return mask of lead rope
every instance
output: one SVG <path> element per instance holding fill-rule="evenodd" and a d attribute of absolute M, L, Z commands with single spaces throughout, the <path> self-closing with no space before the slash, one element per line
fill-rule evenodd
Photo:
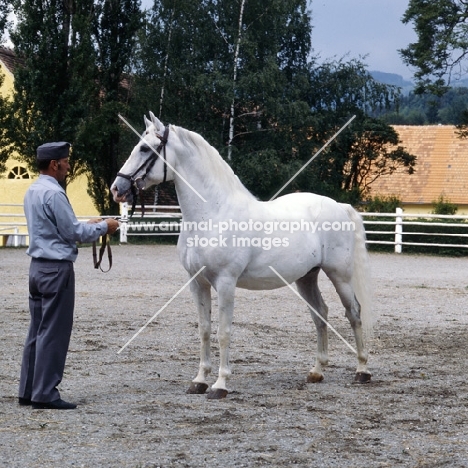
<path fill-rule="evenodd" d="M 99 268 L 104 273 L 109 272 L 112 267 L 112 253 L 110 243 L 110 239 L 107 234 L 102 237 L 101 246 L 99 250 L 99 258 L 98 260 L 96 242 L 92 242 L 93 252 L 93 256 L 94 268 L 97 269 Z M 107 250 L 108 260 L 109 266 L 107 270 L 103 270 L 101 265 L 104 254 L 106 250 L 107 246 Z"/>

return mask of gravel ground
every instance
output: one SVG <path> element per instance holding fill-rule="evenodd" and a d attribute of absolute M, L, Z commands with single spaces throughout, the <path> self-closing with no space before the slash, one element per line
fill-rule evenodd
<path fill-rule="evenodd" d="M 27 277 L 29 262 L 24 249 L 0 249 L 1 316 L 2 354 L 0 369 L 0 465 L 11 467 L 256 467 L 260 466 L 341 467 L 468 467 L 468 387 L 466 379 L 468 338 L 468 283 L 466 259 L 388 254 L 371 254 L 376 310 L 380 316 L 375 338 L 371 342 L 370 369 L 374 379 L 367 385 L 354 384 L 355 358 L 343 342 L 330 333 L 330 365 L 321 384 L 304 383 L 314 358 L 316 336 L 311 317 L 299 299 L 288 289 L 254 292 L 237 290 L 231 356 L 233 371 L 228 398 L 215 402 L 203 396 L 184 393 L 198 369 L 198 344 L 197 318 L 188 289 L 184 291 L 119 355 L 118 351 L 185 283 L 188 277 L 178 261 L 175 246 L 114 246 L 114 267 L 107 275 L 92 268 L 91 248 L 82 248 L 76 264 L 77 294 L 75 322 L 65 375 L 60 389 L 63 398 L 79 404 L 75 411 L 34 410 L 17 406 L 17 390 L 22 348 L 29 321 L 27 306 Z M 330 323 L 346 338 L 351 340 L 351 331 L 332 285 L 322 276 L 321 287 L 330 309 Z M 217 367 L 216 313 L 213 314 L 213 363 Z"/>

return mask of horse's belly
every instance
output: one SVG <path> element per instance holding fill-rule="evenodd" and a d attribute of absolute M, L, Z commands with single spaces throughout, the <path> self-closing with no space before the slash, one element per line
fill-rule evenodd
<path fill-rule="evenodd" d="M 268 262 L 260 267 L 248 266 L 239 277 L 236 286 L 243 289 L 258 290 L 267 290 L 280 288 L 294 282 L 305 275 L 318 265 L 314 262 L 304 262 L 288 263 L 285 259 L 282 263 L 274 262 Z"/>
<path fill-rule="evenodd" d="M 262 278 L 256 277 L 243 277 L 245 276 L 239 278 L 236 285 L 238 288 L 252 290 L 268 290 L 277 289 L 286 286 L 285 282 L 283 282 L 278 276 L 272 277 L 266 277 Z"/>

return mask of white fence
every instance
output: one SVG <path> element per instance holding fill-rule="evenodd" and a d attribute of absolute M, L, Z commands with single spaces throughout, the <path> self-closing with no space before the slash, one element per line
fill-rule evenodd
<path fill-rule="evenodd" d="M 397 208 L 395 213 L 361 213 L 364 223 L 367 236 L 374 234 L 388 237 L 388 240 L 367 240 L 368 244 L 394 245 L 395 253 L 401 253 L 404 245 L 409 246 L 426 246 L 456 248 L 468 248 L 468 239 L 466 244 L 431 243 L 415 242 L 408 240 L 403 241 L 403 234 L 407 238 L 414 235 L 425 236 L 451 237 L 468 238 L 468 220 L 468 216 L 423 214 L 405 214 L 401 208 Z M 176 213 L 168 213 L 163 210 L 180 209 L 174 206 L 148 206 L 144 220 L 138 220 L 141 213 L 136 212 L 135 216 L 130 219 L 128 215 L 128 207 L 126 203 L 121 206 L 122 217 L 120 241 L 127 242 L 127 236 L 178 235 L 182 217 L 180 212 Z M 446 226 L 467 228 L 467 233 L 458 234 L 439 232 L 424 232 L 424 226 L 439 227 Z M 409 232 L 404 226 L 421 226 L 421 230 L 417 232 Z M 372 225 L 388 226 L 388 230 L 372 230 Z M 394 218 L 394 220 L 371 220 L 366 218 Z M 430 219 L 447 220 L 452 222 L 431 222 Z M 153 212 L 148 212 L 148 209 L 153 209 Z"/>
<path fill-rule="evenodd" d="M 23 204 L 6 204 L 0 203 L 0 247 L 8 246 L 13 247 L 27 246 L 29 243 L 29 239 L 26 220 L 23 208 Z M 86 221 L 97 216 L 95 214 L 90 216 L 78 216 L 77 218 L 82 221 Z M 102 218 L 110 217 L 112 216 L 102 216 Z"/>
<path fill-rule="evenodd" d="M 150 205 L 146 205 L 144 219 L 141 216 L 141 206 L 137 205 L 135 208 L 135 213 L 130 219 L 129 214 L 129 208 L 127 202 L 120 205 L 121 216 L 120 221 L 120 243 L 126 243 L 128 236 L 158 236 L 177 235 L 179 234 L 182 217 L 179 206 Z"/>
<path fill-rule="evenodd" d="M 18 247 L 27 244 L 28 233 L 27 235 L 26 221 L 23 210 L 23 204 L 0 204 L 0 246 L 11 246 Z"/>
<path fill-rule="evenodd" d="M 468 238 L 468 216 L 460 215 L 416 214 L 404 214 L 402 208 L 397 208 L 395 213 L 361 213 L 364 221 L 367 237 L 369 234 L 388 235 L 389 241 L 377 240 L 368 240 L 367 243 L 395 245 L 395 253 L 401 253 L 403 245 L 412 246 L 425 246 L 455 248 L 468 248 L 468 242 L 463 244 L 429 243 L 403 241 L 403 233 L 406 237 L 414 235 L 427 236 L 450 237 Z M 424 226 L 440 226 L 461 227 L 467 229 L 467 233 L 463 233 L 427 232 L 423 230 Z M 375 231 L 368 228 L 369 225 L 381 225 L 388 226 L 392 230 L 382 231 Z M 405 231 L 405 226 L 421 226 L 421 232 Z M 367 217 L 376 217 L 395 218 L 395 221 L 379 220 L 366 220 Z M 461 222 L 430 222 L 429 219 L 436 219 L 456 221 Z"/>
<path fill-rule="evenodd" d="M 380 244 L 393 245 L 396 253 L 401 253 L 404 246 L 426 246 L 452 248 L 468 248 L 468 242 L 460 244 L 411 242 L 411 235 L 428 236 L 468 238 L 468 216 L 456 215 L 406 214 L 398 207 L 395 213 L 361 213 L 364 221 L 367 236 L 375 234 L 381 236 L 385 236 L 389 240 L 368 240 L 367 244 Z M 151 205 L 145 206 L 145 217 L 141 218 L 141 207 L 138 205 L 134 216 L 130 217 L 128 204 L 124 203 L 121 207 L 120 243 L 126 243 L 129 236 L 173 236 L 179 234 L 182 217 L 179 206 L 171 206 Z M 28 239 L 22 205 L 14 205 L 0 204 L 0 246 L 16 246 L 27 245 Z M 439 227 L 461 227 L 467 229 L 466 233 L 424 232 L 424 226 Z M 409 225 L 422 227 L 418 232 L 410 232 L 404 228 Z M 384 230 L 372 230 L 375 225 L 389 227 Z M 434 219 L 451 221 L 449 222 L 429 222 Z M 83 216 L 78 219 L 86 220 L 94 216 Z M 11 213 L 3 213 L 12 209 L 16 211 Z M 374 218 L 388 218 L 380 220 Z"/>

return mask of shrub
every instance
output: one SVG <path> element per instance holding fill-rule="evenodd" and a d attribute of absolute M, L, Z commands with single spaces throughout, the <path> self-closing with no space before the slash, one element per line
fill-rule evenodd
<path fill-rule="evenodd" d="M 389 213 L 394 213 L 397 208 L 401 206 L 401 201 L 398 197 L 394 195 L 386 196 L 381 196 L 377 195 L 366 200 L 365 201 L 364 211 L 368 212 Z"/>
<path fill-rule="evenodd" d="M 432 202 L 433 209 L 432 214 L 447 215 L 455 215 L 458 209 L 458 207 L 449 200 L 442 195 L 440 195 L 438 199 Z"/>

